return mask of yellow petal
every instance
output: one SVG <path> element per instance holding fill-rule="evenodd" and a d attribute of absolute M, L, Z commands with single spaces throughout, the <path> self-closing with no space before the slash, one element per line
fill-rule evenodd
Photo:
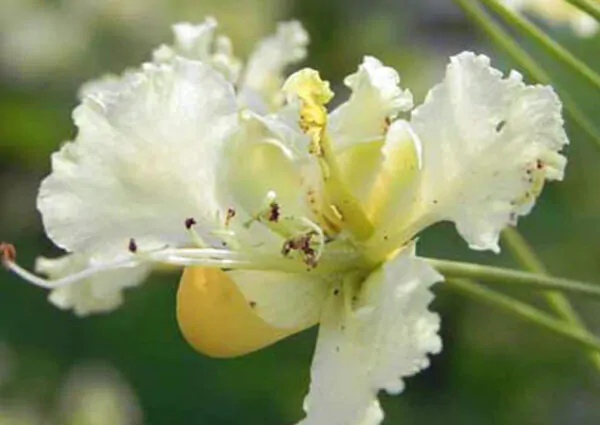
<path fill-rule="evenodd" d="M 240 356 L 255 351 L 272 344 L 283 338 L 296 332 L 298 329 L 280 329 L 270 326 L 253 311 L 251 301 L 247 301 L 227 274 L 219 269 L 197 268 L 186 268 L 181 279 L 177 297 L 177 320 L 184 337 L 197 351 L 212 357 L 224 358 Z"/>

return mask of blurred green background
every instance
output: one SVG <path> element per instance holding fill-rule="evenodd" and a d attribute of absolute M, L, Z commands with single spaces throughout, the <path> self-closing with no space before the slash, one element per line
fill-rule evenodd
<path fill-rule="evenodd" d="M 496 67 L 509 70 L 512 62 L 494 50 L 449 0 L 299 0 L 295 1 L 259 0 L 0 0 L 0 239 L 16 243 L 21 264 L 30 268 L 37 255 L 59 255 L 44 235 L 35 206 L 37 184 L 49 171 L 49 155 L 75 133 L 70 117 L 79 84 L 108 71 L 116 72 L 145 60 L 154 46 L 171 40 L 169 24 L 181 20 L 196 22 L 211 14 L 219 20 L 222 31 L 232 37 L 238 55 L 245 56 L 259 38 L 273 31 L 278 20 L 296 18 L 311 32 L 311 48 L 306 64 L 319 70 L 342 93 L 342 77 L 354 71 L 364 54 L 373 55 L 399 70 L 405 87 L 411 88 L 420 102 L 430 86 L 440 80 L 449 55 L 468 49 L 490 54 Z M 158 274 L 139 289 L 128 292 L 125 306 L 111 314 L 79 319 L 48 304 L 45 292 L 0 272 L 0 425 L 87 425 L 292 424 L 301 418 L 302 401 L 308 387 L 310 363 L 316 335 L 315 328 L 244 358 L 217 361 L 197 354 L 180 337 L 174 315 L 177 275 Z M 430 369 L 408 380 L 407 391 L 400 397 L 382 396 L 387 424 L 520 424 L 595 425 L 600 423 L 600 378 L 579 350 L 562 339 L 466 299 L 439 284 L 434 308 L 442 315 L 444 352 L 434 357 Z M 600 275 L 600 151 L 568 122 L 572 145 L 568 148 L 569 164 L 565 183 L 548 186 L 534 212 L 519 225 L 554 274 L 595 282 Z M 450 226 L 441 224 L 423 235 L 421 255 L 515 266 L 508 256 L 469 252 Z M 527 46 L 600 126 L 600 95 L 577 81 L 568 71 L 542 58 L 533 46 Z M 578 39 L 567 29 L 551 29 L 554 36 L 600 71 L 600 38 Z M 593 331 L 600 335 L 598 305 L 584 299 L 573 300 Z M 538 298 L 515 293 L 543 307 Z"/>

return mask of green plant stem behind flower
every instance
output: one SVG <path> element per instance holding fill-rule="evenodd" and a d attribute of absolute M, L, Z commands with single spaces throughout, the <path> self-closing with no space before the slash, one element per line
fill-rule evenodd
<path fill-rule="evenodd" d="M 447 278 L 465 278 L 472 279 L 489 283 L 500 284 L 510 287 L 540 291 L 546 291 L 550 290 L 582 295 L 594 298 L 600 299 L 600 286 L 592 284 L 561 278 L 554 277 L 544 274 L 530 273 L 522 271 L 475 264 L 434 259 L 425 260 Z"/>
<path fill-rule="evenodd" d="M 585 115 L 571 96 L 566 91 L 556 84 L 541 66 L 537 64 L 533 57 L 522 48 L 510 35 L 510 34 L 497 24 L 487 12 L 478 4 L 471 0 L 456 0 L 456 2 L 465 12 L 468 16 L 472 18 L 491 39 L 496 45 L 506 53 L 537 82 L 543 84 L 552 84 L 560 96 L 566 110 L 576 124 L 594 143 L 598 147 L 600 147 L 600 132 L 590 120 Z"/>
<path fill-rule="evenodd" d="M 592 1 L 590 0 L 565 0 L 569 3 L 590 15 L 600 22 L 600 6 Z"/>
<path fill-rule="evenodd" d="M 522 235 L 514 229 L 508 228 L 502 233 L 502 238 L 511 254 L 524 269 L 537 273 L 544 274 L 548 274 L 547 270 L 543 264 L 537 257 Z M 549 291 L 545 293 L 545 298 L 554 310 L 575 329 L 585 330 L 585 326 L 572 306 L 566 298 L 561 294 L 555 291 Z M 589 354 L 591 361 L 600 374 L 600 353 L 597 351 L 590 351 Z"/>
<path fill-rule="evenodd" d="M 515 12 L 504 5 L 497 0 L 482 0 L 485 4 L 509 24 L 513 26 L 522 32 L 528 37 L 534 40 L 551 55 L 568 66 L 575 72 L 587 81 L 598 90 L 600 90 L 600 75 L 593 70 L 583 62 L 570 53 L 569 51 L 546 34 L 541 29 L 526 18 Z"/>
<path fill-rule="evenodd" d="M 449 286 L 467 295 L 494 306 L 523 319 L 529 321 L 563 336 L 587 349 L 594 350 L 594 352 L 600 351 L 600 340 L 592 334 L 581 328 L 576 328 L 564 321 L 554 318 L 540 310 L 528 304 L 511 297 L 492 290 L 466 279 L 452 279 L 445 281 Z"/>

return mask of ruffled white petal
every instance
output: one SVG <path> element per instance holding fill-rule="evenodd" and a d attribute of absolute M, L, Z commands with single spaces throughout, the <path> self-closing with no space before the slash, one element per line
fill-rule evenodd
<path fill-rule="evenodd" d="M 79 131 L 74 142 L 68 143 L 52 157 L 53 172 L 42 184 L 37 202 L 47 233 L 55 243 L 69 251 L 86 251 L 90 249 L 105 252 L 115 248 L 126 250 L 129 238 L 134 238 L 142 249 L 189 239 L 184 224 L 186 218 L 194 218 L 201 228 L 209 229 L 221 226 L 227 207 L 219 199 L 222 174 L 224 145 L 237 128 L 237 110 L 232 86 L 210 67 L 200 62 L 178 59 L 171 64 L 158 65 L 146 64 L 143 71 L 126 77 L 127 84 L 99 100 L 93 96 L 87 97 L 74 113 L 74 119 Z"/>
<path fill-rule="evenodd" d="M 122 92 L 128 90 L 130 86 L 136 84 L 137 74 L 137 70 L 130 69 L 126 71 L 121 75 L 111 74 L 107 74 L 99 78 L 88 81 L 83 84 L 78 91 L 78 98 L 83 101 L 86 97 L 90 97 L 94 99 L 94 101 L 102 105 L 108 105 L 116 101 Z"/>
<path fill-rule="evenodd" d="M 558 152 L 568 143 L 561 114 L 561 103 L 551 87 L 525 85 L 520 74 L 513 72 L 506 78 L 498 71 L 490 67 L 488 57 L 464 53 L 452 58 L 444 81 L 429 92 L 424 104 L 413 112 L 412 124 L 423 146 L 423 167 L 417 199 L 412 209 L 413 221 L 428 216 L 428 221 L 449 220 L 455 222 L 457 229 L 473 249 L 498 251 L 499 232 L 508 225 L 516 223 L 518 216 L 529 213 L 546 180 L 562 180 L 566 159 Z"/>
<path fill-rule="evenodd" d="M 141 284 L 150 273 L 150 267 L 143 265 L 103 272 L 71 285 L 62 286 L 50 291 L 49 301 L 56 306 L 65 310 L 72 309 L 77 316 L 86 316 L 92 314 L 112 311 L 120 306 L 124 299 L 123 294 L 124 290 Z M 36 272 L 46 275 L 51 279 L 58 279 L 86 269 L 94 264 L 94 259 L 84 254 L 69 254 L 58 258 L 52 259 L 40 257 L 36 260 Z"/>
<path fill-rule="evenodd" d="M 336 277 L 328 277 L 316 276 L 309 274 L 295 274 L 279 272 L 250 271 L 245 270 L 228 271 L 229 275 L 237 285 L 240 291 L 258 315 L 269 324 L 277 328 L 302 330 L 316 324 L 320 318 L 324 302 L 331 286 Z"/>
<path fill-rule="evenodd" d="M 400 76 L 393 68 L 387 67 L 374 57 L 366 56 L 359 67 L 357 72 L 347 77 L 344 82 L 353 91 L 349 99 L 331 114 L 329 128 L 330 133 L 337 149 L 342 150 L 357 143 L 364 143 L 383 139 L 391 120 L 401 112 L 410 110 L 413 105 L 413 99 L 410 91 L 400 89 Z"/>
<path fill-rule="evenodd" d="M 280 89 L 284 80 L 284 72 L 287 67 L 303 60 L 306 55 L 306 50 L 309 40 L 308 34 L 299 22 L 295 21 L 279 23 L 276 34 L 270 36 L 260 42 L 250 57 L 242 79 L 240 98 L 241 103 L 258 112 L 265 113 L 275 106 L 279 106 L 284 100 L 280 93 Z"/>
<path fill-rule="evenodd" d="M 163 45 L 154 51 L 153 57 L 155 62 L 162 63 L 169 62 L 180 56 L 188 59 L 201 61 L 211 65 L 217 70 L 222 73 L 227 80 L 234 83 L 238 80 L 241 69 L 241 62 L 234 56 L 231 42 L 229 38 L 222 35 L 216 36 L 216 32 L 218 25 L 217 20 L 209 16 L 202 24 L 180 23 L 173 25 L 173 31 L 175 39 L 173 46 Z"/>
<path fill-rule="evenodd" d="M 331 290 L 324 309 L 311 374 L 312 381 L 309 394 L 304 402 L 307 416 L 300 424 L 307 425 L 319 424 L 338 425 L 375 425 L 381 422 L 383 415 L 377 399 L 377 392 L 382 389 L 391 394 L 402 392 L 404 386 L 402 378 L 413 375 L 429 365 L 428 354 L 438 353 L 441 349 L 441 341 L 438 335 L 439 317 L 427 309 L 433 297 L 429 289 L 432 284 L 443 279 L 436 271 L 412 255 L 408 248 L 368 277 L 355 300 L 349 286 L 338 286 Z"/>
<path fill-rule="evenodd" d="M 247 111 L 242 116 L 240 133 L 230 145 L 231 158 L 228 170 L 228 176 L 235 199 L 243 205 L 250 214 L 256 214 L 264 205 L 264 200 L 268 193 L 273 193 L 282 210 L 282 215 L 306 216 L 307 204 L 303 189 L 301 159 L 308 159 L 308 142 L 306 136 L 288 125 L 278 117 L 263 117 Z M 304 144 L 306 153 L 302 153 L 300 144 Z"/>

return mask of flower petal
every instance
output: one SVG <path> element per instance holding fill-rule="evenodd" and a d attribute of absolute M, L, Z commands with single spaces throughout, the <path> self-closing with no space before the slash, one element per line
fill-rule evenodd
<path fill-rule="evenodd" d="M 275 106 L 280 106 L 284 99 L 280 93 L 280 89 L 284 80 L 284 72 L 286 67 L 301 61 L 306 57 L 306 50 L 309 40 L 308 34 L 299 22 L 295 21 L 278 23 L 276 34 L 270 36 L 260 42 L 250 57 L 242 80 L 240 97 L 247 106 L 260 113 L 265 113 Z"/>
<path fill-rule="evenodd" d="M 430 91 L 424 104 L 413 112 L 412 124 L 423 146 L 423 167 L 417 201 L 413 209 L 414 219 L 428 215 L 432 221 L 445 220 L 454 221 L 459 232 L 473 249 L 499 251 L 498 240 L 500 231 L 510 224 L 515 224 L 518 217 L 529 213 L 546 180 L 562 180 L 566 159 L 558 153 L 568 141 L 563 125 L 560 101 L 550 86 L 525 86 L 519 73 L 513 72 L 505 79 L 499 71 L 490 67 L 488 57 L 465 53 L 452 58 L 444 81 Z"/>
<path fill-rule="evenodd" d="M 220 225 L 219 216 L 223 218 L 227 207 L 222 207 L 218 187 L 222 168 L 224 144 L 237 127 L 237 111 L 233 89 L 218 73 L 203 63 L 178 59 L 171 64 L 156 66 L 148 63 L 141 72 L 126 77 L 128 84 L 117 92 L 112 92 L 100 102 L 89 96 L 75 111 L 74 118 L 79 130 L 75 141 L 67 144 L 52 157 L 53 172 L 42 184 L 37 202 L 47 233 L 55 243 L 69 251 L 110 251 L 116 245 L 126 251 L 129 238 L 134 238 L 141 248 L 189 240 L 184 223 L 190 216 L 202 227 L 210 229 Z"/>
<path fill-rule="evenodd" d="M 338 155 L 339 162 L 344 174 L 345 180 L 352 189 L 355 196 L 362 201 L 371 221 L 376 229 L 373 242 L 377 244 L 391 229 L 399 228 L 403 225 L 404 213 L 411 206 L 414 193 L 414 183 L 418 177 L 421 166 L 422 155 L 420 143 L 408 122 L 401 120 L 396 120 L 390 126 L 383 141 L 356 145 L 345 150 Z"/>
<path fill-rule="evenodd" d="M 154 51 L 153 58 L 155 62 L 160 63 L 169 62 L 180 56 L 188 59 L 201 61 L 211 65 L 223 75 L 228 81 L 235 83 L 239 78 L 241 67 L 241 61 L 234 56 L 231 40 L 224 35 L 215 36 L 218 25 L 217 20 L 209 16 L 202 24 L 193 24 L 184 22 L 173 25 L 173 31 L 175 39 L 173 46 L 163 45 Z"/>
<path fill-rule="evenodd" d="M 269 192 L 275 193 L 277 203 L 282 209 L 281 213 L 287 216 L 307 216 L 309 211 L 302 185 L 301 165 L 298 160 L 299 155 L 294 146 L 287 145 L 289 141 L 295 143 L 292 129 L 287 129 L 285 124 L 269 117 L 260 117 L 254 114 L 243 114 L 241 125 L 242 129 L 231 145 L 231 158 L 228 175 L 233 196 L 251 215 L 255 215 L 264 206 L 263 202 Z"/>
<path fill-rule="evenodd" d="M 143 265 L 103 272 L 74 284 L 58 287 L 50 292 L 49 299 L 51 303 L 64 310 L 72 309 L 77 316 L 86 316 L 92 314 L 113 311 L 123 303 L 123 293 L 124 289 L 139 285 L 146 279 L 151 270 L 149 266 Z M 86 269 L 92 265 L 93 261 L 89 256 L 82 254 L 69 254 L 55 259 L 40 257 L 36 260 L 35 268 L 37 272 L 45 275 L 52 279 L 58 279 Z"/>
<path fill-rule="evenodd" d="M 352 91 L 349 100 L 332 112 L 330 119 L 329 130 L 337 149 L 342 150 L 356 143 L 364 143 L 383 139 L 389 125 L 389 121 L 397 116 L 400 112 L 410 110 L 413 105 L 413 99 L 410 91 L 400 89 L 400 77 L 393 68 L 387 67 L 374 57 L 366 56 L 357 72 L 345 78 L 345 83 Z"/>
<path fill-rule="evenodd" d="M 237 285 L 240 291 L 257 314 L 270 325 L 277 328 L 302 330 L 314 325 L 319 321 L 324 301 L 335 277 L 314 276 L 309 273 L 305 274 L 296 274 L 280 272 L 272 272 L 241 270 L 227 272 Z"/>
<path fill-rule="evenodd" d="M 429 365 L 428 354 L 438 353 L 441 349 L 441 341 L 438 335 L 439 317 L 427 309 L 433 297 L 429 289 L 433 283 L 442 280 L 441 276 L 424 262 L 414 257 L 408 248 L 370 275 L 364 283 L 352 308 L 348 305 L 353 296 L 348 285 L 331 290 L 324 310 L 311 375 L 312 381 L 309 394 L 304 402 L 307 416 L 300 424 L 359 425 L 375 425 L 381 422 L 383 415 L 377 399 L 377 393 L 381 388 L 393 395 L 404 389 L 402 378 L 413 375 Z"/>

